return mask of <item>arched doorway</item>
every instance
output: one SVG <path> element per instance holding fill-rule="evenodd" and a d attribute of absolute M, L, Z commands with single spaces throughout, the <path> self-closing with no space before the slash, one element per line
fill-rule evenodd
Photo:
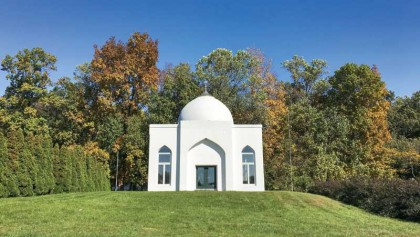
<path fill-rule="evenodd" d="M 225 190 L 225 152 L 219 145 L 212 141 L 208 139 L 204 139 L 192 146 L 188 153 L 188 171 L 187 169 L 189 180 L 188 185 L 190 189 L 197 190 Z"/>

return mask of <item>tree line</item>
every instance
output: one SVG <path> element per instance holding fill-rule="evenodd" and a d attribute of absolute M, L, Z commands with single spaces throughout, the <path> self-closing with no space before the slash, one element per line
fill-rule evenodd
<path fill-rule="evenodd" d="M 146 33 L 133 33 L 126 42 L 111 38 L 101 46 L 94 45 L 93 60 L 77 67 L 72 78 L 64 77 L 53 83 L 48 72 L 55 69 L 56 58 L 41 48 L 27 49 L 20 51 L 14 56 L 7 55 L 2 62 L 2 69 L 7 73 L 6 78 L 10 83 L 0 101 L 0 129 L 4 135 L 12 131 L 21 131 L 25 139 L 32 137 L 48 137 L 58 150 L 84 150 L 85 159 L 109 168 L 111 181 L 115 182 L 118 156 L 118 185 L 133 189 L 146 189 L 148 157 L 148 125 L 152 123 L 177 123 L 178 115 L 184 106 L 203 92 L 203 85 L 206 81 L 209 93 L 224 103 L 231 110 L 235 124 L 263 124 L 263 137 L 266 189 L 307 190 L 315 181 L 340 180 L 355 176 L 380 177 L 396 177 L 418 180 L 420 164 L 419 130 L 420 126 L 420 90 L 411 97 L 396 98 L 386 87 L 376 66 L 346 63 L 331 75 L 327 72 L 327 61 L 320 59 L 306 60 L 299 55 L 281 63 L 282 68 L 290 73 L 290 79 L 278 78 L 271 68 L 271 61 L 258 49 L 239 50 L 235 53 L 227 49 L 216 49 L 200 59 L 193 65 L 182 63 L 158 69 L 158 41 L 153 39 Z M 86 155 L 88 150 L 96 150 L 101 159 Z M 59 153 L 57 159 L 62 160 L 70 159 Z"/>
<path fill-rule="evenodd" d="M 11 197 L 41 195 L 66 192 L 95 191 L 109 190 L 109 169 L 107 163 L 108 154 L 102 152 L 88 144 L 84 147 L 77 145 L 64 147 L 53 146 L 51 138 L 44 135 L 34 135 L 30 133 L 25 137 L 21 129 L 15 130 L 10 129 L 5 137 L 1 132 L 0 135 L 0 197 Z"/>

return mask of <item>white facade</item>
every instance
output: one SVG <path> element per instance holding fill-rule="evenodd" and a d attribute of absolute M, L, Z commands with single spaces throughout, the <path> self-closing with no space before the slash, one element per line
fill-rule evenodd
<path fill-rule="evenodd" d="M 262 125 L 235 125 L 229 109 L 221 102 L 208 94 L 204 94 L 186 105 L 180 113 L 178 124 L 150 124 L 149 165 L 148 191 L 189 191 L 205 189 L 223 191 L 227 190 L 236 191 L 264 191 L 264 180 L 262 138 Z"/>

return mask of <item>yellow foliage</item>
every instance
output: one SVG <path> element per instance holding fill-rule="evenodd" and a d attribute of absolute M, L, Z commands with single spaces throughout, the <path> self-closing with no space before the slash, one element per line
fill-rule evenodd
<path fill-rule="evenodd" d="M 109 153 L 104 150 L 99 148 L 98 143 L 96 142 L 87 142 L 84 146 L 83 148 L 85 153 L 86 154 L 93 157 L 98 161 L 107 162 L 109 159 Z"/>
<path fill-rule="evenodd" d="M 283 159 L 284 153 L 282 144 L 284 143 L 285 136 L 284 138 L 286 123 L 285 119 L 288 111 L 285 102 L 285 93 L 283 87 L 276 79 L 272 74 L 267 79 L 267 84 L 264 89 L 266 93 L 266 99 L 264 103 L 266 108 L 266 127 L 263 132 L 264 150 L 264 158 L 266 161 L 270 160 L 275 163 L 279 162 Z"/>

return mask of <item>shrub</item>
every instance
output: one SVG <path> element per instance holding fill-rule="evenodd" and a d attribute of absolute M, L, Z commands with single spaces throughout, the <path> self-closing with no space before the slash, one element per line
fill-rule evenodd
<path fill-rule="evenodd" d="M 420 222 L 420 184 L 413 180 L 391 179 L 375 179 L 364 177 L 355 177 L 341 181 L 335 181 L 317 182 L 310 188 L 309 192 L 326 196 L 343 202 L 352 205 L 359 207 L 373 213 L 385 216 Z"/>

